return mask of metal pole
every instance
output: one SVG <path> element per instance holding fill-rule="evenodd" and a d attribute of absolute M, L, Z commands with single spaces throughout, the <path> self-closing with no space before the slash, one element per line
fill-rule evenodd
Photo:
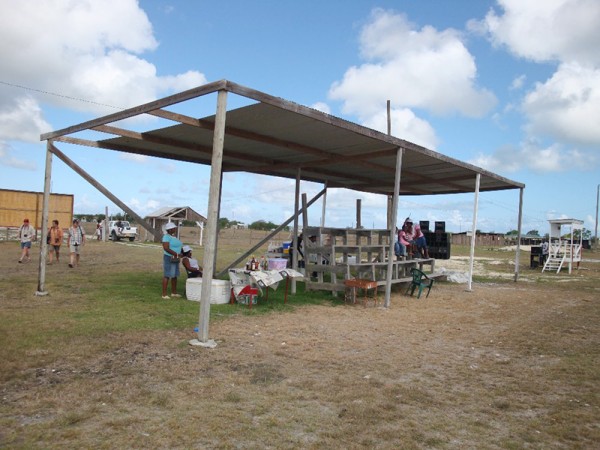
<path fill-rule="evenodd" d="M 210 301 L 214 268 L 218 227 L 219 202 L 220 196 L 223 153 L 224 149 L 225 129 L 227 98 L 227 91 L 221 89 L 218 93 L 213 140 L 213 145 L 211 165 L 211 173 L 209 189 L 209 198 L 207 216 L 207 233 L 203 261 L 203 281 L 201 291 L 200 311 L 199 316 L 198 339 L 189 341 L 193 345 L 202 345 L 212 347 L 217 346 L 214 341 L 208 342 L 210 307 Z"/>
<path fill-rule="evenodd" d="M 472 291 L 472 281 L 474 261 L 474 256 L 476 235 L 477 219 L 478 209 L 478 205 L 480 182 L 480 174 L 478 173 L 476 177 L 475 195 L 474 208 L 472 230 L 471 242 L 470 253 L 470 262 L 468 282 L 468 286 L 467 291 Z"/>

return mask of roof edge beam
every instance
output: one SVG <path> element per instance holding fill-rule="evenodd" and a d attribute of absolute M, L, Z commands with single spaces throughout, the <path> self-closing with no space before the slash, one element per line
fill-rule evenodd
<path fill-rule="evenodd" d="M 81 131 L 101 125 L 121 120 L 162 108 L 167 106 L 215 92 L 224 89 L 227 83 L 224 79 L 216 82 L 210 83 L 169 96 L 118 112 L 72 126 L 59 130 L 41 134 L 40 140 L 47 140 Z"/>

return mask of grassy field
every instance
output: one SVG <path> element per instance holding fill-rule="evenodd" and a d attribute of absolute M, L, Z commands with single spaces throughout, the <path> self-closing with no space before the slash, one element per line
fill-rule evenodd
<path fill-rule="evenodd" d="M 479 267 L 473 292 L 465 292 L 464 284 L 438 283 L 427 300 L 407 297 L 399 287 L 394 290 L 390 309 L 349 305 L 327 293 L 304 293 L 302 289 L 284 305 L 281 287 L 251 310 L 241 305 L 220 305 L 211 307 L 210 336 L 219 343 L 215 349 L 190 347 L 199 311 L 198 302 L 160 299 L 160 248 L 154 244 L 89 243 L 83 250 L 81 267 L 69 269 L 64 262 L 47 267 L 47 297 L 36 297 L 37 264 L 17 264 L 18 244 L 0 243 L 0 345 L 2 397 L 0 404 L 0 448 L 176 448 L 259 449 L 331 448 L 432 449 L 478 448 L 503 449 L 594 449 L 600 440 L 600 254 L 589 254 L 581 269 L 570 275 L 543 274 L 528 268 L 528 252 L 521 258 L 522 283 L 511 282 L 513 253 L 478 249 Z M 240 241 L 220 240 L 219 267 L 236 258 L 252 238 L 239 236 Z M 453 259 L 468 255 L 468 248 L 453 247 Z"/>

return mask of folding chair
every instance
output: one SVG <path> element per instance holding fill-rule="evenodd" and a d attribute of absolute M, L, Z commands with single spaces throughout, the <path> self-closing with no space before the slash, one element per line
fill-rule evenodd
<path fill-rule="evenodd" d="M 418 288 L 418 293 L 417 298 L 419 298 L 424 288 L 427 288 L 428 290 L 426 297 L 427 298 L 433 285 L 435 280 L 428 277 L 425 273 L 420 270 L 416 268 L 411 269 L 412 280 L 406 291 L 407 295 L 410 289 L 410 295 L 412 296 L 416 288 Z"/>

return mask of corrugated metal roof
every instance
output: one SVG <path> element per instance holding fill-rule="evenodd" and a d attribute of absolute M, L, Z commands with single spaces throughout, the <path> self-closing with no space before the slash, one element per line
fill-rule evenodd
<path fill-rule="evenodd" d="M 325 183 L 330 187 L 338 187 L 389 195 L 393 194 L 397 151 L 403 147 L 400 195 L 415 195 L 474 192 L 476 173 L 481 174 L 480 191 L 487 191 L 520 188 L 524 185 L 401 139 L 352 123 L 336 117 L 223 80 L 132 109 L 42 136 L 74 143 L 86 143 L 66 137 L 73 132 L 91 128 L 113 133 L 120 136 L 94 142 L 94 146 L 133 153 L 211 165 L 213 133 L 215 115 L 198 119 L 173 114 L 160 108 L 197 96 L 223 89 L 255 100 L 259 103 L 227 111 L 223 159 L 223 172 L 240 171 L 295 179 L 299 168 L 303 180 Z M 183 122 L 175 125 L 139 134 L 103 125 L 146 112 Z"/>

